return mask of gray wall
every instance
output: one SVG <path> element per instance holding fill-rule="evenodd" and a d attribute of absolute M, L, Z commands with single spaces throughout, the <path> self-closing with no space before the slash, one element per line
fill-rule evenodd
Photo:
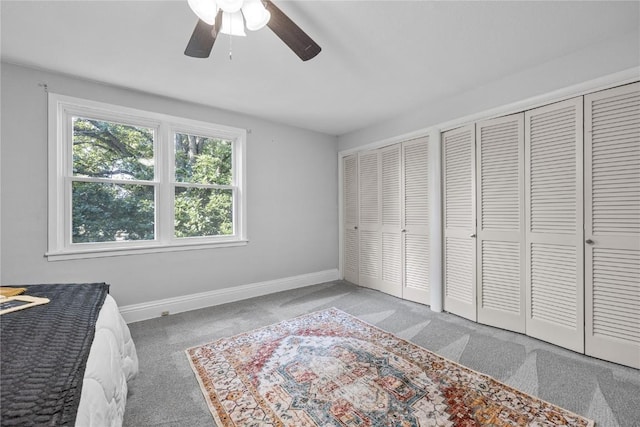
<path fill-rule="evenodd" d="M 105 281 L 111 284 L 111 293 L 121 306 L 208 291 L 338 268 L 338 205 L 337 138 L 268 122 L 243 115 L 31 69 L 2 63 L 1 86 L 1 245 L 1 264 L 0 280 L 3 285 L 18 284 Z M 247 215 L 249 245 L 238 247 L 50 262 L 44 256 L 47 245 L 47 98 L 41 83 L 47 83 L 51 92 L 231 126 L 249 129 L 247 145 Z"/>

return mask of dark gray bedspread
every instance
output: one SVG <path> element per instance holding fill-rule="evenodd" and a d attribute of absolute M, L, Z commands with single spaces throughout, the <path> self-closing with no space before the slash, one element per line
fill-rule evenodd
<path fill-rule="evenodd" d="M 63 284 L 22 286 L 27 288 L 26 295 L 50 298 L 49 303 L 0 316 L 0 425 L 5 426 L 23 426 L 38 425 L 57 426 L 74 424 L 80 398 L 85 367 L 95 332 L 95 324 L 109 288 L 105 283 L 87 284 Z"/>

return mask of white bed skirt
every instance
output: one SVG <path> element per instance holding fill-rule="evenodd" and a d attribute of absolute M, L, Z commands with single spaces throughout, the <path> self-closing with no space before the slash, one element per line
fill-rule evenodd
<path fill-rule="evenodd" d="M 97 427 L 118 426 L 122 425 L 127 396 L 128 387 L 127 382 L 134 378 L 138 372 L 138 360 L 136 350 L 128 328 L 118 309 L 116 301 L 108 294 L 97 318 L 95 336 L 89 354 L 84 376 L 82 391 L 75 424 L 79 427 Z"/>

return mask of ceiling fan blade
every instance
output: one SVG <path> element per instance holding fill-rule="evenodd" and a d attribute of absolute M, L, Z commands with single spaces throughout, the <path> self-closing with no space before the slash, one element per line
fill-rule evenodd
<path fill-rule="evenodd" d="M 316 43 L 299 27 L 277 7 L 269 0 L 266 0 L 265 8 L 270 12 L 271 17 L 267 25 L 292 51 L 304 61 L 314 58 L 321 50 L 321 47 Z"/>
<path fill-rule="evenodd" d="M 222 11 L 219 11 L 216 17 L 215 23 L 214 25 L 210 25 L 199 19 L 186 48 L 184 54 L 191 57 L 198 58 L 205 58 L 209 57 L 222 21 Z"/>

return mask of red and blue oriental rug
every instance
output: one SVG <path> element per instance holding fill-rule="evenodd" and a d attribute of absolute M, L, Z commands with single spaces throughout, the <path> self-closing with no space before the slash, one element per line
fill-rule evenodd
<path fill-rule="evenodd" d="M 232 337 L 188 349 L 187 354 L 213 416 L 218 426 L 320 426 L 378 426 L 401 427 L 434 426 L 582 426 L 593 427 L 592 421 L 514 389 L 490 377 L 471 370 L 333 308 L 303 316 Z"/>

